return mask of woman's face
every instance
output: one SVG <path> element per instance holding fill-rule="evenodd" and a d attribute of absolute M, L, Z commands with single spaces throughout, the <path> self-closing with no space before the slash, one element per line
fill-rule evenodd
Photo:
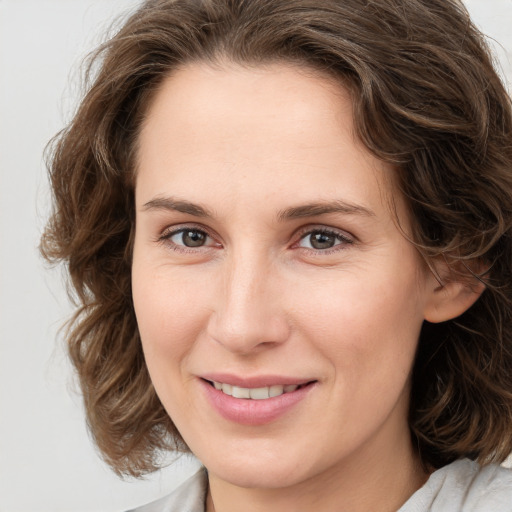
<path fill-rule="evenodd" d="M 133 260 L 133 298 L 147 365 L 157 393 L 186 442 L 214 477 L 242 486 L 283 487 L 369 461 L 394 460 L 411 451 L 407 421 L 410 375 L 418 337 L 435 281 L 422 265 L 419 255 L 397 227 L 391 210 L 392 170 L 369 153 L 354 137 L 350 97 L 332 81 L 280 64 L 257 68 L 213 67 L 198 63 L 182 68 L 166 80 L 151 105 L 140 136 L 139 166 L 136 185 L 136 232 Z M 401 198 L 393 196 L 403 230 L 409 226 Z"/>

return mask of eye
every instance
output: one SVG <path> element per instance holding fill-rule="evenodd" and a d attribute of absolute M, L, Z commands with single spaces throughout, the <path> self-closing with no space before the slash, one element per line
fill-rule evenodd
<path fill-rule="evenodd" d="M 169 238 L 174 244 L 178 245 L 182 245 L 186 247 L 200 247 L 206 245 L 209 237 L 206 233 L 197 229 L 192 229 L 186 228 L 176 232 L 171 236 Z"/>
<path fill-rule="evenodd" d="M 182 250 L 215 247 L 219 245 L 205 230 L 189 226 L 166 230 L 159 239 L 160 242 L 167 244 L 172 248 L 178 251 Z"/>
<path fill-rule="evenodd" d="M 323 229 L 316 229 L 308 232 L 303 235 L 298 243 L 299 247 L 316 250 L 317 251 L 325 251 L 333 248 L 339 245 L 353 243 L 353 240 L 340 232 Z"/>

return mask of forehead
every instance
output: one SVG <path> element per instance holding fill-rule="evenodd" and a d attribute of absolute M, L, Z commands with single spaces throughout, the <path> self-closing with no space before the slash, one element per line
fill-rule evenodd
<path fill-rule="evenodd" d="M 214 67 L 204 63 L 193 63 L 177 70 L 162 83 L 148 111 L 141 135 L 142 146 L 152 146 L 162 140 L 156 137 L 156 131 L 168 139 L 170 135 L 177 142 L 195 140 L 203 145 L 211 141 L 217 150 L 229 150 L 228 158 L 250 150 L 258 151 L 269 146 L 287 147 L 287 143 L 302 142 L 299 137 L 314 130 L 317 134 L 311 145 L 321 138 L 326 141 L 325 135 L 329 128 L 348 132 L 352 129 L 346 122 L 352 115 L 352 105 L 345 90 L 331 80 L 305 72 L 294 66 L 282 64 L 270 64 L 263 67 L 243 67 L 232 64 Z M 230 144 L 235 140 L 246 145 L 234 147 Z M 338 122 L 343 117 L 343 123 Z"/>
<path fill-rule="evenodd" d="M 393 187 L 388 177 L 392 171 L 388 166 L 371 155 L 354 135 L 352 103 L 349 93 L 333 79 L 300 69 L 293 65 L 275 64 L 258 67 L 243 67 L 231 64 L 214 67 L 203 63 L 194 63 L 177 70 L 162 83 L 149 108 L 140 135 L 138 160 L 137 195 L 141 200 L 160 194 L 185 195 L 191 200 L 216 202 L 225 199 L 231 204 L 255 198 L 259 201 L 277 197 L 283 202 L 307 202 L 313 199 L 343 199 L 349 202 L 370 203 L 372 208 L 384 208 Z"/>

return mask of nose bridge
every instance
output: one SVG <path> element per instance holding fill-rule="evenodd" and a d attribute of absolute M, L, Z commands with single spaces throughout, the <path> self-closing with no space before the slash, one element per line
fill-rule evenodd
<path fill-rule="evenodd" d="M 210 333 L 213 338 L 231 351 L 240 352 L 248 352 L 263 344 L 274 344 L 282 342 L 286 339 L 288 332 L 285 316 L 280 304 L 280 299 L 276 292 L 276 278 L 274 266 L 265 255 L 247 248 L 234 253 L 224 262 L 223 277 Z"/>

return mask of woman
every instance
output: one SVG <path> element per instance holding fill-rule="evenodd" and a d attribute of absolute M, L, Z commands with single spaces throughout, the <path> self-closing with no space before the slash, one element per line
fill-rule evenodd
<path fill-rule="evenodd" d="M 120 474 L 140 475 L 156 469 L 158 455 L 167 450 L 192 451 L 206 467 L 174 494 L 139 510 L 248 511 L 393 511 L 512 510 L 512 475 L 498 465 L 512 450 L 512 117 L 510 100 L 494 69 L 482 38 L 459 2 L 442 0 L 254 0 L 155 0 L 144 3 L 99 53 L 100 68 L 71 125 L 56 139 L 50 167 L 56 209 L 43 239 L 42 251 L 49 259 L 66 261 L 80 305 L 69 332 L 70 353 L 81 381 L 91 431 L 107 462 Z"/>

